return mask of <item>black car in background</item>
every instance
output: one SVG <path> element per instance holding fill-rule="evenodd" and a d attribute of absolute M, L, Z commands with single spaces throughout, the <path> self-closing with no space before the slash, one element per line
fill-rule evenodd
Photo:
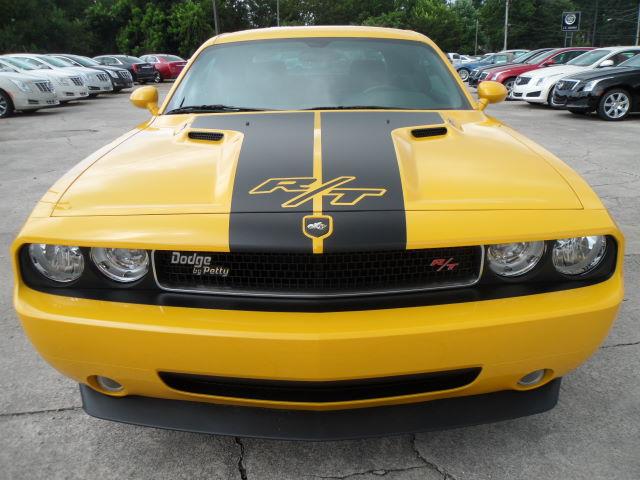
<path fill-rule="evenodd" d="M 137 57 L 126 55 L 103 55 L 95 57 L 93 59 L 102 65 L 121 67 L 127 69 L 130 73 L 134 81 L 142 84 L 153 81 L 156 75 L 156 70 L 153 65 L 144 61 Z"/>
<path fill-rule="evenodd" d="M 71 54 L 48 54 L 51 56 L 65 60 L 75 65 L 102 71 L 108 74 L 113 86 L 113 91 L 114 93 L 133 86 L 133 77 L 126 68 L 120 67 L 103 65 L 88 57 Z"/>
<path fill-rule="evenodd" d="M 575 114 L 587 114 L 595 110 L 601 119 L 611 121 L 617 121 L 625 119 L 633 112 L 640 112 L 640 54 L 622 63 L 616 67 L 597 69 L 563 78 L 556 84 L 553 95 L 553 106 L 557 108 L 565 108 Z"/>

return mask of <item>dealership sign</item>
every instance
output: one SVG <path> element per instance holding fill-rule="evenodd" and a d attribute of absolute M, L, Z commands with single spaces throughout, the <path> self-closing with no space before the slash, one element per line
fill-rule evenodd
<path fill-rule="evenodd" d="M 581 12 L 563 12 L 562 17 L 562 31 L 572 32 L 581 30 L 580 29 Z"/>

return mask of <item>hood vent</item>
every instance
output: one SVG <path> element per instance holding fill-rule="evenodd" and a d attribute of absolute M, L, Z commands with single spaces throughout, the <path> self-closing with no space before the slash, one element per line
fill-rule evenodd
<path fill-rule="evenodd" d="M 447 133 L 447 127 L 427 127 L 425 128 L 418 128 L 411 131 L 413 137 L 418 138 L 423 138 L 439 136 L 446 135 Z"/>
<path fill-rule="evenodd" d="M 188 134 L 189 139 L 195 140 L 215 142 L 219 142 L 224 138 L 224 134 L 219 132 L 201 131 L 190 131 Z"/>

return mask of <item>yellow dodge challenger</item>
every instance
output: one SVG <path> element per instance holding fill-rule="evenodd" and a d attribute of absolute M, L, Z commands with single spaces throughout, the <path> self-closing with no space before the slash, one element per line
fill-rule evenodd
<path fill-rule="evenodd" d="M 161 105 L 154 87 L 136 89 L 131 102 L 152 112 L 149 120 L 82 161 L 44 194 L 13 244 L 16 310 L 30 339 L 47 362 L 79 383 L 85 411 L 99 418 L 165 428 L 233 435 L 319 440 L 394 434 L 490 422 L 543 412 L 556 405 L 562 377 L 585 361 L 598 347 L 612 325 L 623 296 L 623 235 L 587 183 L 559 159 L 484 112 L 486 105 L 505 99 L 504 86 L 483 81 L 476 100 L 468 93 L 442 52 L 425 35 L 401 30 L 353 27 L 303 27 L 256 30 L 220 35 L 206 42 L 195 54 Z"/>

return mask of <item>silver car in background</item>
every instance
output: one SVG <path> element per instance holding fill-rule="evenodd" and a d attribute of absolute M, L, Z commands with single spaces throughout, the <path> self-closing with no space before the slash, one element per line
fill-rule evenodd
<path fill-rule="evenodd" d="M 44 78 L 40 78 L 26 74 L 19 73 L 7 66 L 0 64 L 0 118 L 6 117 L 17 111 L 34 111 L 43 108 L 51 107 L 59 105 L 59 101 L 56 95 L 52 82 Z"/>

